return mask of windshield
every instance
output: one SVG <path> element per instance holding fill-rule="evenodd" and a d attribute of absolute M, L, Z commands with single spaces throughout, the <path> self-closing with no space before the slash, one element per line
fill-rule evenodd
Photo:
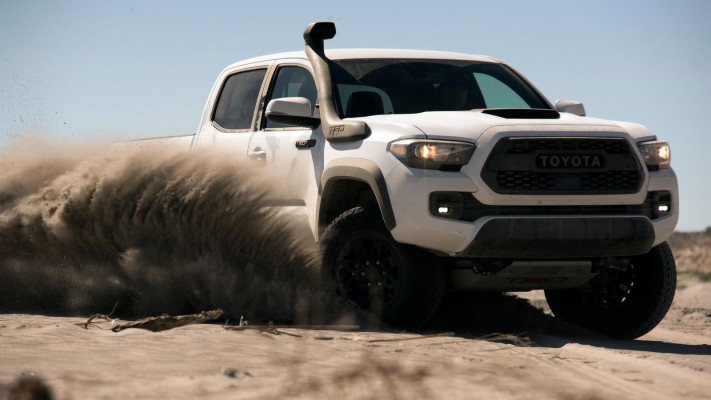
<path fill-rule="evenodd" d="M 456 60 L 384 59 L 349 59 L 332 61 L 330 67 L 337 106 L 341 118 L 386 114 L 405 114 L 432 111 L 454 111 L 498 108 L 529 109 L 550 109 L 549 104 L 539 94 L 517 75 L 503 64 L 498 64 Z"/>

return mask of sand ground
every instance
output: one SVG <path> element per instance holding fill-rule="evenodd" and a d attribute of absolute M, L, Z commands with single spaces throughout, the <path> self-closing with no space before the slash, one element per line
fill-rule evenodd
<path fill-rule="evenodd" d="M 636 341 L 617 341 L 593 338 L 556 336 L 532 332 L 515 339 L 457 332 L 450 336 L 435 336 L 438 332 L 418 333 L 283 329 L 279 335 L 251 330 L 239 332 L 226 330 L 219 324 L 193 325 L 157 333 L 136 329 L 113 333 L 106 324 L 85 328 L 78 326 L 87 319 L 18 314 L 0 314 L 0 376 L 0 395 L 22 374 L 39 376 L 51 387 L 56 399 L 234 399 L 238 398 L 409 399 L 415 398 L 472 399 L 694 399 L 711 398 L 711 283 L 693 283 L 678 291 L 673 308 L 659 327 Z M 541 305 L 541 295 L 535 292 L 525 296 L 534 304 Z"/>

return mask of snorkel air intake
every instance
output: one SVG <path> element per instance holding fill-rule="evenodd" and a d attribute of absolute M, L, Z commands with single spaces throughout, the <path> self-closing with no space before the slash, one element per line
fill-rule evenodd
<path fill-rule="evenodd" d="M 365 122 L 352 120 L 345 121 L 341 119 L 336 111 L 333 95 L 333 89 L 328 62 L 324 49 L 324 40 L 333 38 L 336 33 L 335 23 L 330 22 L 318 22 L 307 25 L 303 35 L 305 43 L 305 52 L 314 70 L 318 95 L 319 112 L 324 136 L 329 142 L 350 142 L 365 139 L 369 135 L 370 130 Z"/>

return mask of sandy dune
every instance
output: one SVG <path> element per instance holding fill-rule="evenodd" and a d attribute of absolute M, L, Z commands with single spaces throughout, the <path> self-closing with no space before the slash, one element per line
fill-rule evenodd
<path fill-rule="evenodd" d="M 647 399 L 710 398 L 711 391 L 711 284 L 696 283 L 680 291 L 672 309 L 663 323 L 649 334 L 636 341 L 617 341 L 586 337 L 566 337 L 531 332 L 516 339 L 502 337 L 486 338 L 478 334 L 456 333 L 451 336 L 433 336 L 437 331 L 418 334 L 364 331 L 351 332 L 285 329 L 278 335 L 251 330 L 241 332 L 229 331 L 216 324 L 193 325 L 157 333 L 135 329 L 115 333 L 107 329 L 108 323 L 86 329 L 79 326 L 86 319 L 16 314 L 0 315 L 0 381 L 9 391 L 9 384 L 23 374 L 40 375 L 52 389 L 57 399 L 194 398 L 220 399 L 249 398 L 432 398 L 531 399 L 546 398 L 575 399 L 642 398 Z M 534 304 L 541 302 L 534 294 L 529 296 Z"/>

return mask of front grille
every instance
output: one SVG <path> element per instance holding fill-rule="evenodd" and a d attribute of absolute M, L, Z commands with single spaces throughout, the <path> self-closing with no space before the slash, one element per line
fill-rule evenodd
<path fill-rule="evenodd" d="M 503 138 L 495 146 L 486 162 L 481 174 L 483 181 L 496 192 L 503 194 L 530 194 L 535 195 L 558 194 L 626 194 L 639 192 L 643 179 L 642 169 L 636 157 L 625 140 L 613 138 Z"/>

